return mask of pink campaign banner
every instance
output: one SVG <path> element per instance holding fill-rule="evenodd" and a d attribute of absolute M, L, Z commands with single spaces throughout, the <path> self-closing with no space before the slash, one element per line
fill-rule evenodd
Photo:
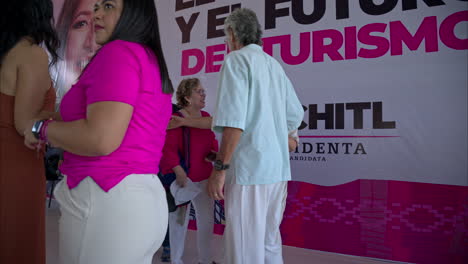
<path fill-rule="evenodd" d="M 213 114 L 220 69 L 228 50 L 224 43 L 223 20 L 235 8 L 246 7 L 256 11 L 263 29 L 263 49 L 281 63 L 292 82 L 304 108 L 305 116 L 299 131 L 300 145 L 290 156 L 293 180 L 289 183 L 287 205 L 281 229 L 284 245 L 331 252 L 414 263 L 468 263 L 468 63 L 468 0 L 364 0 L 358 1 L 290 0 L 156 0 L 164 52 L 174 88 L 183 78 L 198 77 L 207 92 L 206 111 Z M 95 0 L 54 0 L 56 26 L 62 43 L 59 53 L 61 59 L 52 73 L 59 101 L 75 81 L 99 47 L 94 42 L 92 11 Z M 221 202 L 215 206 L 215 232 L 221 235 L 224 229 L 224 210 Z M 196 228 L 196 221 L 191 221 L 190 228 Z"/>
<path fill-rule="evenodd" d="M 329 187 L 300 182 L 289 182 L 287 205 L 283 222 L 281 227 L 283 241 L 285 245 L 346 254 L 414 263 L 468 263 L 468 188 L 461 186 L 442 185 L 396 181 L 368 180 L 358 180 L 341 185 Z"/>
<path fill-rule="evenodd" d="M 199 77 L 207 91 L 207 112 L 213 112 L 220 70 L 228 49 L 224 43 L 223 20 L 235 8 L 246 7 L 256 11 L 263 29 L 263 50 L 281 63 L 292 82 L 305 111 L 305 117 L 299 130 L 300 146 L 290 156 L 293 179 L 290 183 L 287 204 L 281 229 L 284 245 L 331 252 L 413 263 L 468 263 L 468 147 L 467 143 L 468 99 L 468 1 L 386 0 L 382 1 L 268 0 L 243 0 L 165 1 L 159 0 L 160 22 L 168 37 L 163 40 L 171 77 L 176 86 L 184 77 Z M 218 221 L 214 232 L 223 234 L 222 206 L 218 206 L 214 214 Z M 197 228 L 193 220 L 190 228 Z"/>

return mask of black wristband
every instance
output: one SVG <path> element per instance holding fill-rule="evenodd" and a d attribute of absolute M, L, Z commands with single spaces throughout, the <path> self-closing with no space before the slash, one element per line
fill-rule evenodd
<path fill-rule="evenodd" d="M 216 160 L 214 163 L 214 169 L 218 171 L 226 170 L 229 169 L 230 164 L 222 164 L 224 163 L 220 160 Z"/>

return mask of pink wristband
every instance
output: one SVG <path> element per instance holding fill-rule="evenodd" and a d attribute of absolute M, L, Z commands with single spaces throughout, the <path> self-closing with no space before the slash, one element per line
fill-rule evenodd
<path fill-rule="evenodd" d="M 39 136 L 40 140 L 47 142 L 48 141 L 47 136 L 47 131 L 48 125 L 52 122 L 54 121 L 52 120 L 45 120 L 40 130 Z"/>

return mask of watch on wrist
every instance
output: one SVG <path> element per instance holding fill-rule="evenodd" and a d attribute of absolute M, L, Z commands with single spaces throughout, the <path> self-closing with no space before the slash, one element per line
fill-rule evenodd
<path fill-rule="evenodd" d="M 39 120 L 41 121 L 36 121 L 33 125 L 32 129 L 32 133 L 36 139 L 40 139 L 40 135 L 41 129 L 43 125 L 45 120 Z"/>
<path fill-rule="evenodd" d="M 214 163 L 214 169 L 218 171 L 226 170 L 229 169 L 230 164 L 222 164 L 224 163 L 220 160 L 216 160 Z"/>

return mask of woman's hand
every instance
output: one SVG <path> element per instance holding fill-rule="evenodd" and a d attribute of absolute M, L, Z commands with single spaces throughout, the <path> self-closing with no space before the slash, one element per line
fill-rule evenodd
<path fill-rule="evenodd" d="M 171 118 L 167 129 L 174 129 L 179 127 L 184 126 L 184 118 L 179 116 L 173 115 Z"/>
<path fill-rule="evenodd" d="M 185 172 L 185 171 L 182 170 L 181 172 L 176 172 L 176 182 L 180 187 L 184 187 L 186 186 L 188 177 L 187 176 Z"/>
<path fill-rule="evenodd" d="M 39 152 L 41 149 L 44 142 L 41 141 L 37 139 L 36 138 L 33 134 L 32 131 L 32 127 L 35 121 L 36 120 L 32 120 L 30 123 L 32 124 L 25 130 L 23 134 L 24 136 L 24 145 L 30 149 L 35 150 Z"/>

